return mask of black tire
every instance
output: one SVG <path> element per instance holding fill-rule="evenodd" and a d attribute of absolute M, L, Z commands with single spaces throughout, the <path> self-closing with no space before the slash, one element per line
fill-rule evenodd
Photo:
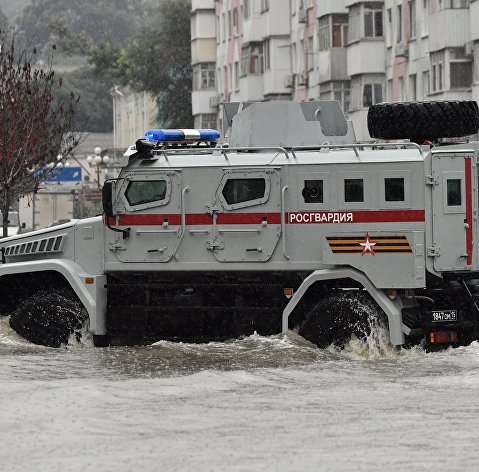
<path fill-rule="evenodd" d="M 49 292 L 43 291 L 37 293 L 26 300 L 11 314 L 10 321 L 10 326 L 21 336 L 33 343 L 51 347 L 59 347 L 63 344 L 67 343 L 71 334 L 75 333 L 79 338 L 81 328 L 88 317 L 88 313 L 81 303 L 56 292 Z"/>
<path fill-rule="evenodd" d="M 333 294 L 320 301 L 308 314 L 299 331 L 300 335 L 322 349 L 334 344 L 342 348 L 350 340 L 353 334 L 359 339 L 366 339 L 370 334 L 373 326 L 385 323 L 384 318 L 385 316 L 371 297 L 365 291 L 342 291 Z"/>
<path fill-rule="evenodd" d="M 381 139 L 409 139 L 414 142 L 422 143 L 426 140 L 434 140 L 445 137 L 459 137 L 476 134 L 479 128 L 479 109 L 476 101 L 465 101 L 449 100 L 443 101 L 393 102 L 381 103 L 371 106 L 368 113 L 368 129 L 371 137 Z"/>

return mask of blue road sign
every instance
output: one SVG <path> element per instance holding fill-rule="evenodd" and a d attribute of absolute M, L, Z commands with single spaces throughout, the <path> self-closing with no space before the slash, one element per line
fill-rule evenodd
<path fill-rule="evenodd" d="M 49 175 L 45 182 L 46 183 L 74 183 L 78 182 L 78 183 L 82 181 L 82 171 L 81 167 L 62 167 L 64 168 L 59 168 Z"/>

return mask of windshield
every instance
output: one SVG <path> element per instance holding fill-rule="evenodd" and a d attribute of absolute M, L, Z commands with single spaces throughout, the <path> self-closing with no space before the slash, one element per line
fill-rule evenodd
<path fill-rule="evenodd" d="M 10 211 L 12 212 L 9 212 L 9 217 L 8 226 L 19 226 L 19 217 L 18 212 L 14 211 Z M 1 212 L 0 214 L 0 219 L 2 222 L 3 224 L 3 216 Z"/>

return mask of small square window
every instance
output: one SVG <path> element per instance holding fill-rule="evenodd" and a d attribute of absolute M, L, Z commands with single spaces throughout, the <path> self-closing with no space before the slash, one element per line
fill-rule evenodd
<path fill-rule="evenodd" d="M 363 179 L 344 179 L 344 202 L 364 202 L 364 186 Z"/>
<path fill-rule="evenodd" d="M 323 180 L 305 180 L 304 185 L 302 192 L 303 197 L 305 203 L 324 203 L 323 196 Z"/>
<path fill-rule="evenodd" d="M 390 202 L 401 202 L 405 200 L 404 182 L 404 178 L 385 178 L 385 201 Z"/>
<path fill-rule="evenodd" d="M 461 201 L 461 179 L 447 179 L 447 206 L 461 206 L 462 202 Z"/>

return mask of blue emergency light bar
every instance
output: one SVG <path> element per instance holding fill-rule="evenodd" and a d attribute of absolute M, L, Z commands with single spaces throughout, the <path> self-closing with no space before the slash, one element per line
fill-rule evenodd
<path fill-rule="evenodd" d="M 216 141 L 220 138 L 220 134 L 217 130 L 209 129 L 153 129 L 145 132 L 145 138 L 150 141 L 165 142 L 209 142 Z"/>

